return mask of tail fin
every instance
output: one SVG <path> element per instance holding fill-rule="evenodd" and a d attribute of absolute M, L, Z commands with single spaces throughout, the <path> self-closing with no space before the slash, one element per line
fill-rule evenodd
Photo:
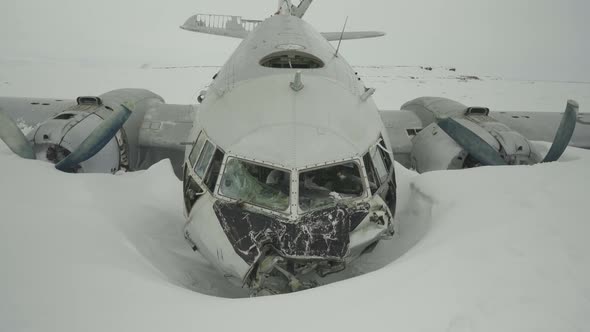
<path fill-rule="evenodd" d="M 302 0 L 298 6 L 297 7 L 293 6 L 291 11 L 292 15 L 297 17 L 302 18 L 305 14 L 311 4 L 313 0 Z"/>
<path fill-rule="evenodd" d="M 250 20 L 244 19 L 240 16 L 219 15 L 211 14 L 198 14 L 189 18 L 181 27 L 182 29 L 195 32 L 223 36 L 245 39 L 262 21 L 260 20 Z M 383 36 L 384 32 L 374 31 L 360 31 L 356 32 L 326 32 L 321 34 L 329 41 L 340 40 L 370 38 Z M 279 9 L 276 15 L 292 15 L 301 18 L 304 16 L 313 0 L 302 0 L 297 7 L 291 4 L 291 0 L 279 0 Z"/>
<path fill-rule="evenodd" d="M 292 15 L 297 17 L 302 18 L 311 4 L 312 0 L 301 0 L 299 6 L 294 6 L 291 0 L 278 0 L 278 9 L 276 13 L 278 15 Z"/>

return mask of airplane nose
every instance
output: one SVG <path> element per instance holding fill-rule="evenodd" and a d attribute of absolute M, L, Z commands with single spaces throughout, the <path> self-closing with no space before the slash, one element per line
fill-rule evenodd
<path fill-rule="evenodd" d="M 296 259 L 303 259 L 342 260 L 348 252 L 350 240 L 350 233 L 368 216 L 370 207 L 367 203 L 350 206 L 340 205 L 327 208 L 305 214 L 296 222 L 278 217 L 272 217 L 267 215 L 246 210 L 238 204 L 218 201 L 213 206 L 216 215 L 228 239 L 240 257 L 249 264 L 253 264 L 260 255 L 264 246 L 271 245 L 280 256 Z"/>

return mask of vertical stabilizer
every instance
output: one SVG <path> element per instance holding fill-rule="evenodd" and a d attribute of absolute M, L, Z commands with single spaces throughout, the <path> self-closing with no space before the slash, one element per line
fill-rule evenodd
<path fill-rule="evenodd" d="M 291 11 L 292 15 L 297 17 L 302 18 L 305 14 L 311 4 L 313 0 L 302 0 L 297 8 L 293 6 Z"/>
<path fill-rule="evenodd" d="M 291 15 L 291 12 L 294 7 L 292 4 L 291 0 L 279 0 L 278 3 L 278 10 L 276 14 L 279 15 Z"/>
<path fill-rule="evenodd" d="M 298 6 L 293 5 L 291 0 L 279 0 L 278 7 L 277 15 L 292 15 L 301 18 L 303 17 L 311 4 L 313 0 L 301 0 Z"/>

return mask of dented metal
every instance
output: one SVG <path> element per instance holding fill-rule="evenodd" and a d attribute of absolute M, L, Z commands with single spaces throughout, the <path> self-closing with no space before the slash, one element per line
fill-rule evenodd
<path fill-rule="evenodd" d="M 250 264 L 254 263 L 261 254 L 262 246 L 271 245 L 281 257 L 296 259 L 303 259 L 342 260 L 346 255 L 350 238 L 350 233 L 369 215 L 369 204 L 362 204 L 352 207 L 341 205 L 305 214 L 296 223 L 259 213 L 251 212 L 237 204 L 218 201 L 213 205 L 216 215 L 226 235 L 238 255 Z"/>

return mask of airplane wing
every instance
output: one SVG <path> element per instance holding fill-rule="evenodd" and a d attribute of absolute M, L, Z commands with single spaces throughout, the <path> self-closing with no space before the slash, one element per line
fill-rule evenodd
<path fill-rule="evenodd" d="M 189 18 L 180 28 L 189 31 L 207 34 L 229 37 L 244 39 L 263 21 L 255 20 L 245 19 L 240 16 L 221 15 L 209 14 L 198 14 Z M 385 32 L 373 31 L 353 31 L 349 32 L 328 32 L 320 33 L 329 41 L 338 41 L 342 36 L 342 40 L 347 40 L 371 38 L 384 36 Z"/>
<path fill-rule="evenodd" d="M 54 99 L 44 98 L 26 98 L 4 97 L 0 97 L 0 111 L 2 111 L 9 116 L 22 128 L 33 127 L 60 113 L 64 110 L 76 104 L 75 100 Z"/>
<path fill-rule="evenodd" d="M 186 145 L 190 145 L 194 142 L 189 142 L 188 139 L 190 132 L 193 127 L 194 116 L 197 110 L 197 106 L 193 105 L 177 105 L 163 104 L 155 108 L 150 109 L 146 111 L 142 125 L 139 131 L 139 144 L 141 160 L 137 167 L 139 169 L 147 169 L 152 165 L 164 159 L 170 159 L 176 175 L 181 178 Z"/>
<path fill-rule="evenodd" d="M 559 126 L 563 113 L 551 112 L 490 112 L 490 116 L 495 119 L 520 133 L 529 140 L 552 142 Z M 577 117 L 577 121 L 576 128 L 571 139 L 570 146 L 572 146 L 586 149 L 590 149 L 590 114 L 586 113 L 580 113 Z"/>
<path fill-rule="evenodd" d="M 188 19 L 180 28 L 189 31 L 222 36 L 244 39 L 250 32 L 254 30 L 261 21 L 244 19 L 240 16 L 221 15 L 209 14 L 196 14 Z"/>
<path fill-rule="evenodd" d="M 564 113 L 552 112 L 490 112 L 488 108 L 468 107 L 456 102 L 441 98 L 424 97 L 409 102 L 402 106 L 402 110 L 381 110 L 380 114 L 389 137 L 389 147 L 393 150 L 396 160 L 406 167 L 424 171 L 440 169 L 461 168 L 465 158 L 469 157 L 472 147 L 462 146 L 467 141 L 457 142 L 448 136 L 440 133 L 444 120 L 450 118 L 458 122 L 477 137 L 470 137 L 468 143 L 473 144 L 479 149 L 486 150 L 488 145 L 492 146 L 502 154 L 504 158 L 515 163 L 519 157 L 532 159 L 521 162 L 539 162 L 541 158 L 535 155 L 534 148 L 527 141 L 539 141 L 552 142 L 563 141 L 561 132 L 568 132 L 563 128 L 568 122 Z M 571 135 L 565 143 L 575 147 L 590 149 L 590 113 L 576 113 L 571 121 Z"/>
<path fill-rule="evenodd" d="M 53 155 L 56 151 L 66 150 L 68 155 L 81 146 L 84 140 L 89 138 L 110 117 L 116 114 L 121 104 L 129 103 L 134 105 L 133 112 L 113 137 L 109 137 L 104 146 L 86 161 L 80 163 L 85 172 L 113 172 L 121 169 L 138 170 L 145 169 L 164 159 L 171 159 L 176 174 L 181 177 L 181 167 L 189 134 L 192 127 L 197 107 L 192 105 L 179 105 L 165 104 L 161 97 L 144 90 L 124 89 L 107 93 L 98 97 L 80 97 L 75 100 L 0 97 L 0 112 L 6 115 L 22 130 L 27 134 L 27 144 L 31 145 L 37 158 L 55 163 L 59 162 L 61 158 L 52 159 L 46 156 Z"/>
<path fill-rule="evenodd" d="M 359 39 L 374 38 L 378 37 L 385 36 L 385 32 L 373 31 L 353 31 L 349 32 L 322 32 L 321 34 L 329 41 L 339 41 L 342 35 L 342 40 L 350 40 Z"/>
<path fill-rule="evenodd" d="M 411 168 L 411 160 L 410 158 L 413 146 L 412 139 L 416 134 L 418 132 L 423 129 L 423 122 L 415 113 L 406 111 L 394 110 L 381 110 L 380 114 L 389 138 L 389 144 L 387 145 L 393 152 L 395 160 L 407 168 Z"/>

